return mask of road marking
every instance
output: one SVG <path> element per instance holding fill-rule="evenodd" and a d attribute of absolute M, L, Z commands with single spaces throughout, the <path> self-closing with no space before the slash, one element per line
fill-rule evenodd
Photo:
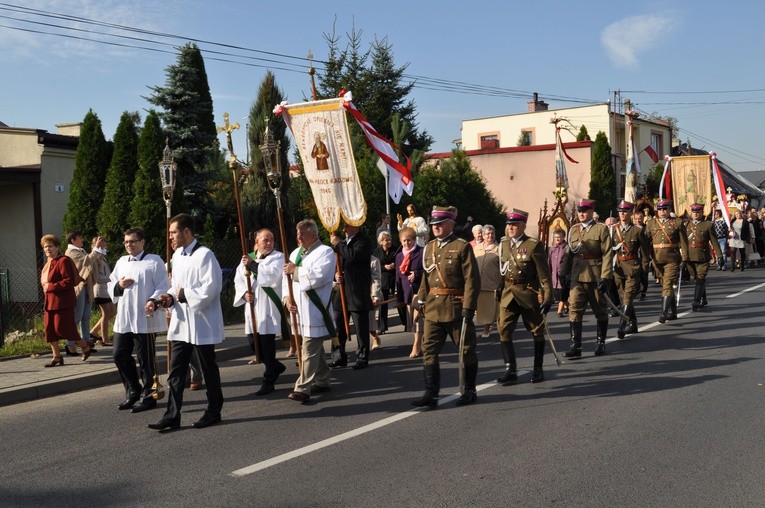
<path fill-rule="evenodd" d="M 274 457 L 231 472 L 229 475 L 235 477 L 243 477 L 310 453 L 384 427 L 426 411 L 424 408 L 415 408 L 361 427 Z M 438 400 L 439 407 L 454 401 L 459 397 L 459 393 L 451 395 Z M 476 386 L 478 392 L 500 384 L 495 381 Z M 518 371 L 519 376 L 529 371 Z"/>
<path fill-rule="evenodd" d="M 748 292 L 756 290 L 764 286 L 765 286 L 765 283 L 762 283 L 755 286 L 748 288 L 736 293 L 730 294 L 732 295 L 727 295 L 726 298 L 734 298 L 742 295 Z"/>

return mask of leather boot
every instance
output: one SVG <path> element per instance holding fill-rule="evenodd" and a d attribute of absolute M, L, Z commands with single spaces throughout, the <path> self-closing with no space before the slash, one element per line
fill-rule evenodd
<path fill-rule="evenodd" d="M 417 407 L 428 407 L 432 409 L 437 407 L 438 396 L 440 389 L 440 371 L 439 364 L 431 365 L 424 365 L 424 371 L 425 391 L 421 397 L 412 401 L 411 404 Z"/>
<path fill-rule="evenodd" d="M 457 406 L 465 405 L 473 403 L 477 400 L 476 382 L 478 366 L 477 364 L 467 364 L 464 366 L 465 386 L 464 391 L 456 402 Z"/>
<path fill-rule="evenodd" d="M 661 324 L 667 322 L 670 305 L 671 296 L 662 296 L 662 309 L 658 320 Z"/>
<path fill-rule="evenodd" d="M 534 346 L 534 363 L 531 380 L 532 383 L 536 383 L 544 381 L 543 366 L 543 362 L 545 350 L 545 344 L 544 337 L 537 341 L 535 337 Z"/>
<path fill-rule="evenodd" d="M 565 358 L 576 358 L 581 357 L 581 344 L 582 326 L 582 322 L 570 322 L 570 331 L 571 335 L 570 342 L 570 347 L 568 351 L 564 355 Z"/>
<path fill-rule="evenodd" d="M 596 348 L 594 352 L 595 356 L 601 356 L 605 354 L 605 344 L 607 332 L 608 324 L 608 320 L 597 320 L 597 332 L 596 339 L 597 343 Z"/>
<path fill-rule="evenodd" d="M 706 306 L 708 304 L 706 292 L 706 282 L 705 280 L 698 282 L 701 286 L 701 295 L 700 300 L 702 307 Z"/>
<path fill-rule="evenodd" d="M 673 295 L 669 300 L 669 306 L 667 315 L 667 319 L 670 320 L 676 320 L 677 318 L 677 301 L 675 296 Z"/>
<path fill-rule="evenodd" d="M 517 371 L 516 358 L 512 341 L 500 341 L 503 356 L 505 364 L 505 371 L 503 375 L 497 378 L 497 382 L 504 384 L 507 383 L 513 383 L 517 381 Z"/>
<path fill-rule="evenodd" d="M 702 287 L 701 282 L 697 281 L 694 288 L 694 293 L 692 305 L 692 311 L 698 311 L 702 306 L 701 301 Z"/>
<path fill-rule="evenodd" d="M 637 323 L 635 309 L 633 304 L 629 306 L 630 311 L 627 315 L 629 316 L 630 320 L 629 325 L 627 328 L 626 333 L 631 334 L 638 333 L 638 327 Z"/>
<path fill-rule="evenodd" d="M 620 339 L 624 339 L 629 322 L 629 320 L 622 317 L 620 320 L 619 326 L 617 332 L 617 337 Z M 624 305 L 622 310 L 624 314 L 629 317 L 629 313 L 630 305 Z"/>

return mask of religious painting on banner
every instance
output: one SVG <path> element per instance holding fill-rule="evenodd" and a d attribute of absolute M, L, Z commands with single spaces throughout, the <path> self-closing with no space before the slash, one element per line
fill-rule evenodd
<path fill-rule="evenodd" d="M 292 104 L 282 104 L 279 109 L 294 137 L 321 221 L 327 230 L 334 231 L 338 229 L 342 218 L 347 223 L 354 226 L 364 224 L 366 217 L 366 206 L 356 168 L 348 127 L 346 113 L 342 98 Z"/>
<path fill-rule="evenodd" d="M 709 155 L 702 156 L 684 156 L 672 158 L 671 174 L 675 213 L 679 216 L 686 214 L 690 215 L 691 204 L 698 203 L 704 204 L 704 215 L 709 215 L 712 209 L 711 170 Z"/>

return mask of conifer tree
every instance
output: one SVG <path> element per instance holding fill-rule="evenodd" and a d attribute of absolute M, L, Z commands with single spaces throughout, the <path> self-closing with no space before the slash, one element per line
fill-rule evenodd
<path fill-rule="evenodd" d="M 133 184 L 138 168 L 138 138 L 132 117 L 128 112 L 123 112 L 114 137 L 114 148 L 111 164 L 107 173 L 103 202 L 97 214 L 97 224 L 99 234 L 106 237 L 109 242 L 116 243 L 123 239 L 123 232 L 128 227 L 127 220 L 133 196 Z M 110 258 L 120 253 L 112 249 L 110 253 Z"/>
<path fill-rule="evenodd" d="M 128 227 L 140 227 L 144 229 L 146 240 L 145 251 L 159 255 L 164 258 L 166 254 L 166 209 L 163 198 L 161 178 L 159 172 L 159 164 L 162 158 L 166 139 L 161 127 L 159 116 L 156 111 L 150 110 L 143 125 L 138 144 L 138 169 L 133 186 L 133 197 L 128 218 Z"/>
<path fill-rule="evenodd" d="M 106 141 L 103 133 L 100 118 L 90 109 L 84 117 L 75 158 L 75 163 L 67 207 L 63 220 L 63 236 L 72 231 L 82 231 L 86 238 L 91 238 L 97 234 L 96 217 L 101 205 L 103 198 L 104 183 L 111 155 L 111 149 Z"/>
<path fill-rule="evenodd" d="M 583 141 L 588 141 L 591 139 L 588 133 L 587 129 L 585 125 L 582 125 L 576 137 L 576 141 L 580 142 Z"/>
<path fill-rule="evenodd" d="M 199 49 L 194 43 L 188 43 L 180 48 L 176 64 L 166 67 L 166 85 L 149 87 L 153 94 L 146 100 L 162 109 L 159 113 L 170 139 L 170 145 L 173 149 L 178 169 L 178 186 L 183 189 L 189 210 L 194 216 L 203 217 L 209 203 L 206 191 L 207 181 L 216 177 L 219 148 L 216 127 L 213 114 L 213 105 L 203 58 Z"/>
<path fill-rule="evenodd" d="M 605 133 L 601 131 L 597 134 L 594 144 L 593 152 L 589 198 L 596 201 L 596 211 L 603 221 L 610 213 L 616 205 L 616 187 L 615 174 L 612 162 L 611 149 Z"/>

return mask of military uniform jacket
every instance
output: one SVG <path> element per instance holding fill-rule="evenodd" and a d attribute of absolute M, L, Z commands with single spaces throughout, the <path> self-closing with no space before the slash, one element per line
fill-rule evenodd
<path fill-rule="evenodd" d="M 649 249 L 647 239 L 642 229 L 633 225 L 627 225 L 625 230 L 620 222 L 619 223 L 612 227 L 612 241 L 615 258 L 615 270 L 620 276 L 629 277 L 638 277 L 642 270 L 647 272 L 649 259 Z"/>
<path fill-rule="evenodd" d="M 672 263 L 678 263 L 687 259 L 688 247 L 687 240 L 681 220 L 676 218 L 670 218 L 663 221 L 658 218 L 654 218 L 646 223 L 645 229 L 647 237 L 650 243 L 653 258 L 656 262 L 661 264 Z"/>
<path fill-rule="evenodd" d="M 707 220 L 696 221 L 690 220 L 684 226 L 684 233 L 687 239 L 688 245 L 688 260 L 694 262 L 698 262 L 702 263 L 711 261 L 710 243 L 714 249 L 717 256 L 722 258 L 722 253 L 713 231 L 713 224 Z"/>
<path fill-rule="evenodd" d="M 612 242 L 608 227 L 601 223 L 593 222 L 585 229 L 582 223 L 575 224 L 569 232 L 567 254 L 563 259 L 571 264 L 569 270 L 562 266 L 561 273 L 570 275 L 570 281 L 589 282 L 597 282 L 601 279 L 611 278 L 613 273 L 613 259 Z"/>
<path fill-rule="evenodd" d="M 472 249 L 468 242 L 452 234 L 444 240 L 441 247 L 437 239 L 429 242 L 424 249 L 423 262 L 425 272 L 416 299 L 425 302 L 424 319 L 435 322 L 451 322 L 460 318 L 462 308 L 476 310 L 480 288 L 480 276 L 477 263 Z"/>
<path fill-rule="evenodd" d="M 500 303 L 502 308 L 507 308 L 512 301 L 516 301 L 521 307 L 528 309 L 539 309 L 539 294 L 542 294 L 542 301 L 552 301 L 551 271 L 547 261 L 543 245 L 539 241 L 524 234 L 515 248 L 512 239 L 507 237 L 500 243 L 500 271 L 503 275 L 504 287 Z"/>

